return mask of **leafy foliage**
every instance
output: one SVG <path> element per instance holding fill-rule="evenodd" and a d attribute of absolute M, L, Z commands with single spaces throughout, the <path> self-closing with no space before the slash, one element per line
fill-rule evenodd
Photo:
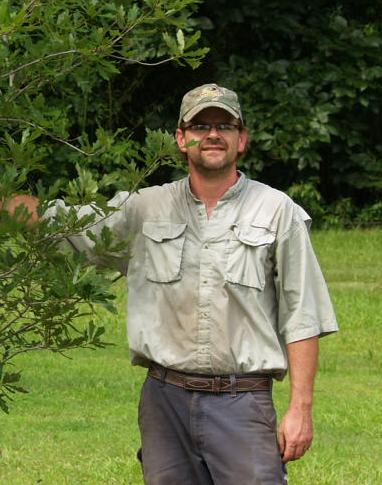
<path fill-rule="evenodd" d="M 321 197 L 321 205 L 329 205 L 343 198 L 351 198 L 357 211 L 360 206 L 379 202 L 382 191 L 381 77 L 382 73 L 382 1 L 355 2 L 344 0 L 332 2 L 321 0 L 316 2 L 244 0 L 237 4 L 223 0 L 212 0 L 203 3 L 193 21 L 203 32 L 203 39 L 211 47 L 206 62 L 197 70 L 190 74 L 171 66 L 172 75 L 160 69 L 159 79 L 164 86 L 171 79 L 175 102 L 170 99 L 162 105 L 163 119 L 174 118 L 168 122 L 175 125 L 177 112 L 175 105 L 184 91 L 204 82 L 216 82 L 234 89 L 239 93 L 245 117 L 251 136 L 251 146 L 241 165 L 249 175 L 284 190 L 295 184 L 306 183 L 313 178 Z M 144 89 L 155 97 L 155 92 L 147 79 Z M 153 116 L 150 121 L 155 125 L 157 117 Z"/>
<path fill-rule="evenodd" d="M 197 1 L 159 0 L 136 3 L 131 1 L 117 2 L 86 1 L 34 2 L 27 4 L 2 0 L 0 24 L 0 88 L 2 95 L 0 99 L 0 163 L 12 162 L 27 167 L 33 182 L 40 178 L 48 185 L 60 178 L 71 178 L 75 173 L 75 164 L 80 163 L 106 174 L 117 167 L 124 169 L 136 158 L 138 148 L 131 135 L 134 125 L 128 122 L 123 129 L 118 118 L 140 83 L 139 75 L 135 80 L 134 66 L 147 70 L 158 64 L 165 64 L 171 61 L 196 67 L 207 50 L 195 47 L 200 33 L 190 31 L 188 21 Z M 124 100 L 117 91 L 114 95 L 114 87 L 122 84 Z M 183 33 L 186 28 L 191 35 Z M 144 112 L 144 103 L 139 110 Z"/>
<path fill-rule="evenodd" d="M 367 2 L 360 11 L 352 2 L 317 2 L 313 5 L 302 2 L 262 2 L 250 0 L 240 3 L 240 8 L 223 2 L 214 2 L 222 7 L 218 18 L 209 17 L 214 24 L 213 36 L 218 37 L 225 32 L 225 45 L 236 45 L 227 56 L 228 61 L 219 65 L 217 72 L 218 78 L 241 92 L 247 123 L 252 134 L 252 146 L 244 165 L 250 172 L 285 188 L 292 183 L 313 176 L 318 177 L 320 193 L 329 202 L 341 197 L 352 197 L 361 201 L 378 197 L 382 188 L 382 152 L 380 100 L 382 96 L 381 85 L 381 49 L 382 43 L 381 2 Z M 221 51 L 219 45 L 219 50 L 215 47 L 212 54 L 218 56 Z"/>
<path fill-rule="evenodd" d="M 288 194 L 293 200 L 304 208 L 315 222 L 315 224 L 320 224 L 322 223 L 325 212 L 322 205 L 322 197 L 320 193 L 317 188 L 317 180 L 311 179 L 310 181 L 293 184 L 287 191 Z"/>
<path fill-rule="evenodd" d="M 164 131 L 145 130 L 145 136 L 136 141 L 134 131 L 145 105 L 141 100 L 140 113 L 128 120 L 122 115 L 144 77 L 142 73 L 172 62 L 182 66 L 198 67 L 207 50 L 198 46 L 200 34 L 189 22 L 199 0 L 146 0 L 139 2 L 128 0 L 104 2 L 99 0 L 19 1 L 0 0 L 0 299 L 0 407 L 7 412 L 9 401 L 14 393 L 24 391 L 19 384 L 20 373 L 10 370 L 17 355 L 34 350 L 49 350 L 63 354 L 75 347 L 97 348 L 106 345 L 102 338 L 104 330 L 93 322 L 98 304 L 115 311 L 110 286 L 116 276 L 115 271 L 94 267 L 82 253 L 74 253 L 65 246 L 65 237 L 85 231 L 94 240 L 96 254 L 105 255 L 113 266 L 113 253 L 124 250 L 128 241 L 114 241 L 108 228 L 96 239 L 90 234 L 96 218 L 108 217 L 115 209 L 107 206 L 107 197 L 117 189 L 134 191 L 161 165 L 181 166 L 173 138 Z M 43 220 L 33 225 L 25 208 L 19 207 L 13 217 L 8 216 L 7 207 L 12 196 L 16 192 L 32 193 L 39 197 L 41 217 L 53 198 L 61 197 L 70 205 L 92 204 L 94 214 L 79 217 L 74 208 L 66 212 L 59 211 L 54 221 Z M 84 314 L 89 322 L 85 328 L 77 321 Z"/>

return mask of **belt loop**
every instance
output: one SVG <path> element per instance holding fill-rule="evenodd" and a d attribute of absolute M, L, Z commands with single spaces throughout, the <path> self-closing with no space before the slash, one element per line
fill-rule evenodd
<path fill-rule="evenodd" d="M 160 371 L 160 380 L 161 384 L 159 385 L 164 388 L 166 376 L 167 372 L 167 370 L 166 368 L 161 366 Z"/>
<path fill-rule="evenodd" d="M 231 392 L 230 391 L 231 397 L 236 397 L 237 395 L 237 383 L 235 374 L 231 374 L 229 375 Z"/>
<path fill-rule="evenodd" d="M 213 392 L 219 393 L 221 389 L 221 378 L 220 376 L 216 376 L 213 378 L 213 382 L 212 386 L 213 388 Z"/>

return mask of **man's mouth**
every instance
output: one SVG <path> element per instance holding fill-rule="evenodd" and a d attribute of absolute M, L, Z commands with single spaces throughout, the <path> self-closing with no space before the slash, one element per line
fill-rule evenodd
<path fill-rule="evenodd" d="M 206 146 L 202 148 L 202 151 L 224 151 L 225 149 L 225 148 L 221 146 L 214 145 L 212 146 Z"/>

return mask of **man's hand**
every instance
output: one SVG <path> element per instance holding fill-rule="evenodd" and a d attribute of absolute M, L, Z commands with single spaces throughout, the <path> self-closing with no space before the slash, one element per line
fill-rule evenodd
<path fill-rule="evenodd" d="M 309 448 L 313 439 L 313 427 L 311 411 L 309 410 L 305 410 L 289 409 L 282 420 L 279 427 L 278 433 L 278 437 L 280 452 L 284 463 L 301 458 Z"/>
<path fill-rule="evenodd" d="M 38 198 L 28 195 L 15 195 L 7 202 L 6 209 L 11 216 L 14 215 L 16 208 L 20 206 L 24 206 L 30 214 L 30 217 L 27 224 L 32 224 L 38 221 L 38 214 L 37 210 L 39 203 Z M 2 203 L 0 199 L 0 208 L 2 207 Z"/>
<path fill-rule="evenodd" d="M 311 445 L 313 438 L 312 407 L 313 403 L 313 390 L 314 380 L 317 368 L 318 358 L 318 337 L 314 337 L 303 340 L 294 342 L 287 345 L 287 351 L 288 357 L 291 388 L 291 395 L 289 408 L 280 424 L 278 432 L 278 437 L 280 452 L 284 463 L 298 459 L 304 455 Z"/>

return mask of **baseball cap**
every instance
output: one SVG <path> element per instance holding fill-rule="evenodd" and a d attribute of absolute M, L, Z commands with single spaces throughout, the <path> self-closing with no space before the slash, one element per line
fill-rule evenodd
<path fill-rule="evenodd" d="M 204 109 L 210 107 L 217 107 L 225 110 L 243 123 L 243 120 L 240 106 L 237 95 L 235 92 L 212 83 L 213 84 L 205 84 L 195 88 L 185 94 L 182 100 L 179 119 L 178 126 L 183 122 L 189 122 L 195 115 Z"/>

